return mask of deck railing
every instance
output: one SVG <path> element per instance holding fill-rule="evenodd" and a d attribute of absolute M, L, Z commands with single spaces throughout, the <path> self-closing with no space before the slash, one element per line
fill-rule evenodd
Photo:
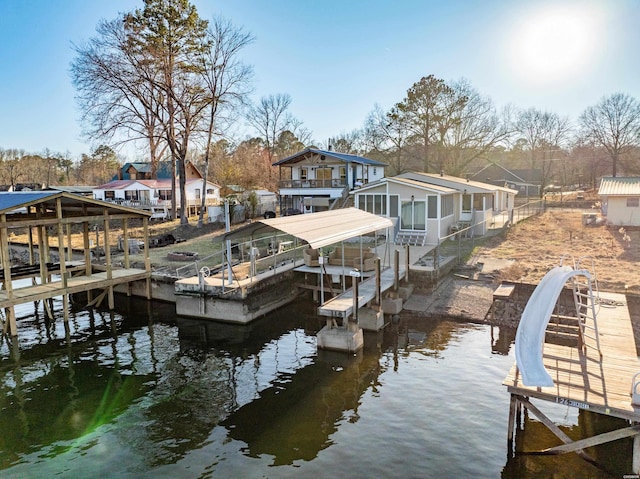
<path fill-rule="evenodd" d="M 282 188 L 343 188 L 347 186 L 346 179 L 316 179 L 304 180 L 296 179 L 292 180 L 291 179 L 287 180 L 279 180 L 279 186 L 282 190 Z"/>

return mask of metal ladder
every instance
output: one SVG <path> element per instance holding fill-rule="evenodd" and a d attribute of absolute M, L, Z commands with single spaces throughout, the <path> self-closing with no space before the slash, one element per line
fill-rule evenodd
<path fill-rule="evenodd" d="M 597 351 L 602 358 L 602 353 L 600 347 L 597 320 L 596 304 L 599 297 L 594 263 L 592 259 L 591 269 L 585 269 L 586 275 L 581 275 L 573 276 L 572 283 L 573 293 L 577 317 L 579 322 L 581 344 L 585 355 L 588 347 Z M 573 269 L 579 270 L 581 258 Z"/>

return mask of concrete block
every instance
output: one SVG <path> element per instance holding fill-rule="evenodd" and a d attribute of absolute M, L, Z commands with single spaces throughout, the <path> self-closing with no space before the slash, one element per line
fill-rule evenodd
<path fill-rule="evenodd" d="M 358 323 L 360 327 L 364 330 L 371 331 L 377 331 L 381 330 L 384 326 L 384 314 L 382 310 L 378 311 L 377 309 L 367 308 L 361 308 L 358 312 Z"/>
<path fill-rule="evenodd" d="M 382 309 L 385 314 L 399 314 L 402 310 L 403 301 L 402 298 L 386 298 L 382 300 Z"/>
<path fill-rule="evenodd" d="M 414 285 L 411 283 L 398 287 L 398 296 L 404 300 L 404 301 L 408 300 L 411 295 L 412 294 L 414 289 Z"/>
<path fill-rule="evenodd" d="M 324 349 L 348 352 L 355 352 L 363 348 L 364 344 L 363 333 L 361 327 L 354 331 L 349 330 L 345 327 L 332 327 L 324 326 L 317 334 L 317 347 L 320 349 Z"/>

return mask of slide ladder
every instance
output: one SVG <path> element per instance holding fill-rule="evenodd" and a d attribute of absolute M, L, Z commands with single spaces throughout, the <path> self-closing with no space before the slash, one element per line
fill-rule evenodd
<path fill-rule="evenodd" d="M 575 307 L 578 318 L 581 344 L 585 352 L 588 346 L 597 349 L 601 357 L 596 320 L 596 299 L 593 293 L 591 272 L 584 269 L 577 269 L 577 265 L 568 266 L 561 263 L 559 266 L 553 268 L 545 275 L 534 290 L 525 307 L 516 332 L 515 345 L 516 364 L 522 377 L 523 384 L 527 386 L 549 387 L 555 385 L 553 380 L 544 367 L 543 354 L 546 329 L 561 293 L 567 283 L 573 287 Z"/>
<path fill-rule="evenodd" d="M 578 275 L 572 277 L 572 286 L 576 312 L 579 322 L 581 344 L 585 353 L 587 352 L 587 348 L 591 348 L 595 350 L 602 356 L 600 347 L 596 316 L 596 304 L 598 295 L 597 282 L 595 271 L 595 266 L 592 259 L 591 275 Z M 575 268 L 579 269 L 579 261 Z"/>

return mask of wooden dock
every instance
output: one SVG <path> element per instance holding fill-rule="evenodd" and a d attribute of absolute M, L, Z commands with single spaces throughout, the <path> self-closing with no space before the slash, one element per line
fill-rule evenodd
<path fill-rule="evenodd" d="M 639 427 L 633 426 L 579 441 L 572 441 L 536 407 L 531 403 L 532 399 L 547 401 L 624 419 L 635 423 L 640 422 L 640 406 L 634 406 L 631 402 L 632 379 L 640 370 L 631 321 L 624 294 L 601 293 L 597 313 L 597 324 L 600 341 L 601 355 L 595 349 L 566 346 L 545 342 L 543 353 L 544 367 L 554 380 L 553 387 L 529 387 L 522 384 L 517 365 L 513 366 L 503 383 L 511 395 L 511 407 L 509 417 L 509 443 L 512 443 L 516 418 L 523 406 L 546 425 L 565 444 L 538 452 L 554 454 L 569 452 L 583 453 L 584 448 L 634 435 L 634 472 L 638 470 L 640 455 Z"/>
<path fill-rule="evenodd" d="M 353 294 L 353 289 L 351 288 L 330 299 L 318 308 L 318 314 L 322 316 L 347 318 L 353 314 L 354 299 Z M 375 298 L 376 294 L 376 277 L 372 276 L 363 281 L 358 284 L 358 295 L 357 300 L 358 308 L 363 307 Z M 393 287 L 396 282 L 395 272 L 394 268 L 387 268 L 381 271 L 380 278 L 380 292 L 382 293 Z M 403 279 L 405 275 L 405 269 L 399 268 L 397 280 Z"/>
<path fill-rule="evenodd" d="M 6 290 L 0 290 L 0 304 L 3 308 L 13 306 L 24 303 L 37 301 L 67 294 L 73 294 L 92 290 L 103 289 L 123 283 L 149 278 L 149 273 L 143 269 L 129 269 L 116 269 L 112 270 L 110 279 L 107 272 L 101 272 L 80 276 L 68 278 L 65 287 L 62 280 L 47 282 L 43 284 L 31 285 L 24 287 L 12 289 L 11 294 Z"/>

